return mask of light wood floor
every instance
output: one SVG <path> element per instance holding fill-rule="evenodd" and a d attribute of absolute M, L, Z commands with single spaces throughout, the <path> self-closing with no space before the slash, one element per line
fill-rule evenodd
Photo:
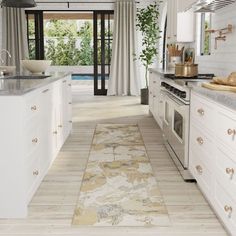
<path fill-rule="evenodd" d="M 29 215 L 27 219 L 19 220 L 0 220 L 0 235 L 8 236 L 11 235 L 19 235 L 34 236 L 38 235 L 57 236 L 102 236 L 104 235 L 115 236 L 121 235 L 132 236 L 219 236 L 227 235 L 223 228 L 203 197 L 195 183 L 187 183 L 183 181 L 181 177 L 163 145 L 163 143 L 160 130 L 152 117 L 148 113 L 148 107 L 139 105 L 139 99 L 134 97 L 93 97 L 91 88 L 84 84 L 79 85 L 74 81 L 73 92 L 73 132 L 63 147 L 55 162 L 31 202 L 29 208 Z M 137 228 L 115 228 L 110 227 L 104 228 L 94 228 L 96 227 L 84 228 L 72 227 L 71 222 L 77 199 L 81 182 L 85 168 L 94 131 L 97 123 L 138 123 L 158 182 L 169 213 L 171 226 L 167 227 Z"/>

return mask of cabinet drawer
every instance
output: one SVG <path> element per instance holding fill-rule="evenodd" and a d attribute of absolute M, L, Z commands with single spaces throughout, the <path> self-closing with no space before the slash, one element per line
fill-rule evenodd
<path fill-rule="evenodd" d="M 44 129 L 41 127 L 37 121 L 33 122 L 32 122 L 29 127 L 25 127 L 25 132 L 24 136 L 23 149 L 24 152 L 26 157 L 27 157 L 27 161 L 31 154 L 40 148 L 42 140 L 42 133 Z"/>
<path fill-rule="evenodd" d="M 209 166 L 211 166 L 211 168 L 214 163 L 214 156 L 215 151 L 214 142 L 206 133 L 201 131 L 193 125 L 191 125 L 190 136 L 190 148 L 194 150 L 194 153 L 196 153 L 197 158 L 202 160 L 201 161 L 206 165 Z"/>
<path fill-rule="evenodd" d="M 39 154 L 38 156 L 35 156 L 33 161 L 28 165 L 26 172 L 26 179 L 27 185 L 26 183 L 27 189 L 27 195 L 30 196 L 32 195 L 32 192 L 34 188 L 35 184 L 39 178 L 40 176 L 40 158 Z"/>
<path fill-rule="evenodd" d="M 203 127 L 214 131 L 214 120 L 215 122 L 214 110 L 213 106 L 210 104 L 205 100 L 193 94 L 192 93 L 191 104 L 191 113 L 190 113 L 192 120 L 192 122 L 200 123 Z"/>
<path fill-rule="evenodd" d="M 218 117 L 217 122 L 217 137 L 222 141 L 229 147 L 236 151 L 236 115 L 225 110 L 226 111 L 222 111 L 218 112 L 217 117 Z"/>
<path fill-rule="evenodd" d="M 232 234 L 234 236 L 236 235 L 236 202 L 227 194 L 222 186 L 216 181 L 215 184 L 214 203 L 214 207 L 216 211 L 228 229 Z"/>
<path fill-rule="evenodd" d="M 216 177 L 217 179 L 226 190 L 228 193 L 230 195 L 235 198 L 236 194 L 236 161 L 235 154 L 232 154 L 231 152 L 220 146 L 220 147 L 217 148 L 216 163 Z"/>
<path fill-rule="evenodd" d="M 32 117 L 40 114 L 40 109 L 41 111 L 40 104 L 40 95 L 39 93 L 35 93 L 33 94 L 25 97 L 25 104 L 24 109 L 25 119 L 26 121 L 32 118 Z"/>
<path fill-rule="evenodd" d="M 212 174 L 206 166 L 196 155 L 193 151 L 194 150 L 190 150 L 190 161 L 189 159 L 190 165 L 190 171 L 191 173 L 197 181 L 198 184 L 201 189 L 204 193 L 207 198 L 210 199 L 211 199 L 212 191 Z"/>

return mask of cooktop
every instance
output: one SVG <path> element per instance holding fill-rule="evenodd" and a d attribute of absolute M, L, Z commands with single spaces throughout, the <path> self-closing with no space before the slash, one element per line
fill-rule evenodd
<path fill-rule="evenodd" d="M 189 81 L 204 80 L 212 80 L 215 75 L 213 74 L 198 74 L 197 76 L 191 77 L 183 77 L 175 76 L 175 74 L 166 74 L 165 73 L 164 78 L 167 78 L 173 80 L 184 80 Z"/>

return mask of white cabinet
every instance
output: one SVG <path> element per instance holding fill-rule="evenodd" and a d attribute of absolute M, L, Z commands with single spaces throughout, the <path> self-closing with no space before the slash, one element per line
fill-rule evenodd
<path fill-rule="evenodd" d="M 162 130 L 163 124 L 162 125 L 163 118 L 163 97 L 160 90 L 160 86 L 161 80 L 160 81 L 161 74 L 158 73 L 154 71 L 150 70 L 149 75 L 149 109 L 152 114 L 160 127 Z"/>
<path fill-rule="evenodd" d="M 177 39 L 177 14 L 178 12 L 182 12 L 189 8 L 195 1 L 196 0 L 167 0 L 167 33 L 166 31 L 167 38 L 167 42 L 168 44 L 172 43 L 176 43 Z"/>
<path fill-rule="evenodd" d="M 177 16 L 178 8 L 177 10 L 178 4 L 178 0 L 167 0 L 167 33 L 166 31 L 167 39 L 167 43 L 175 43 L 177 38 Z"/>
<path fill-rule="evenodd" d="M 211 204 L 217 214 L 231 234 L 235 236 L 236 234 L 236 151 L 236 111 L 231 110 L 192 91 L 191 102 L 190 125 L 190 171 L 197 181 L 199 186 L 204 194 Z"/>
<path fill-rule="evenodd" d="M 72 127 L 71 120 L 71 75 L 21 96 L 0 96 L 0 103 L 1 110 L 0 123 L 0 181 L 0 218 L 21 218 L 27 216 L 27 206 L 58 153 L 61 147 L 70 133 Z"/>

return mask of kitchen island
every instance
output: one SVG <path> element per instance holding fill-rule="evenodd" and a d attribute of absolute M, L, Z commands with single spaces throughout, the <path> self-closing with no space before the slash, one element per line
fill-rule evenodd
<path fill-rule="evenodd" d="M 0 79 L 0 105 L 1 109 L 0 124 L 0 187 L 0 218 L 21 218 L 27 216 L 27 207 L 33 196 L 71 131 L 72 127 L 71 108 L 72 101 L 71 94 L 71 75 L 68 73 L 53 73 L 48 75 L 49 77 L 42 79 L 12 79 L 5 77 Z"/>

